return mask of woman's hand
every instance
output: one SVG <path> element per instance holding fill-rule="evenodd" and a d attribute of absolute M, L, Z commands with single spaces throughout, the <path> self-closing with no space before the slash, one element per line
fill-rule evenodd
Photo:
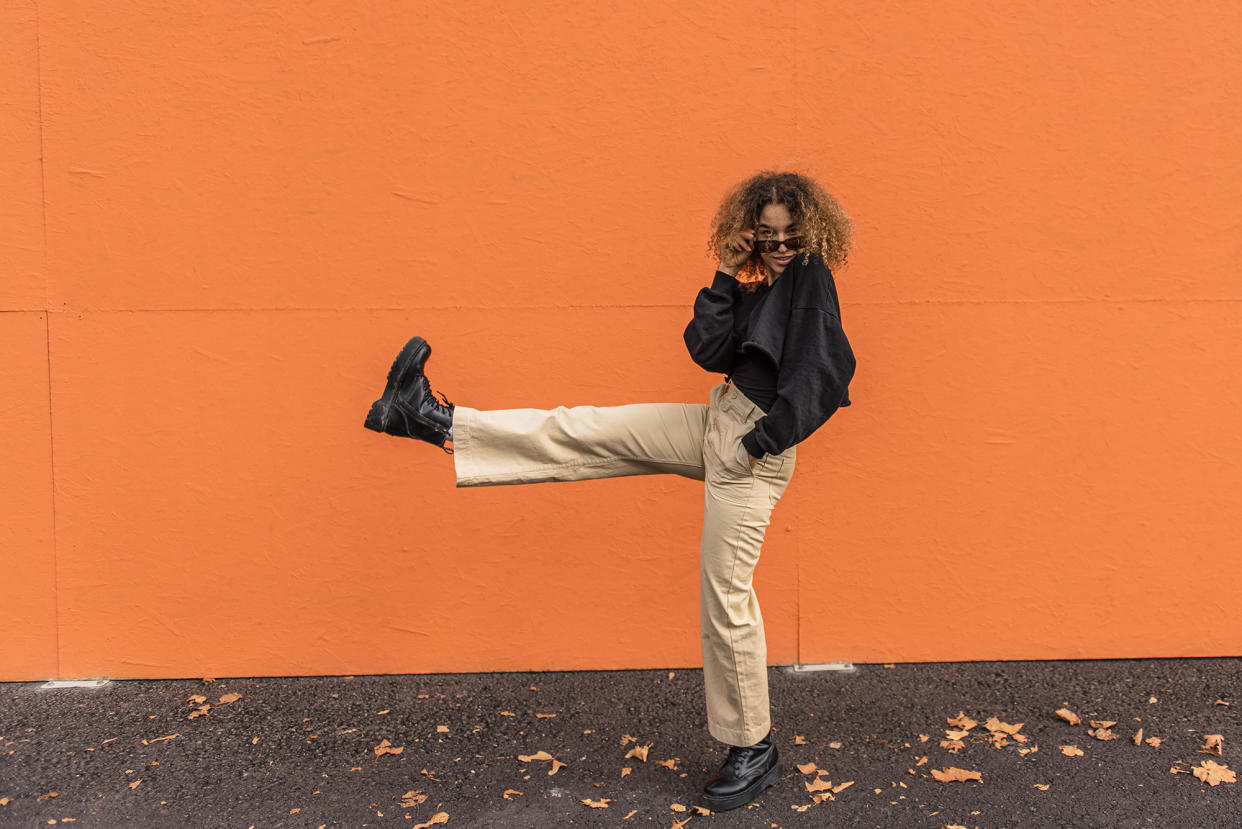
<path fill-rule="evenodd" d="M 729 238 L 722 243 L 720 251 L 720 270 L 734 276 L 740 268 L 749 258 L 753 250 L 754 230 L 746 230 Z"/>
<path fill-rule="evenodd" d="M 747 451 L 747 456 L 750 464 L 750 468 L 753 470 L 755 466 L 762 462 L 762 458 L 756 458 L 752 456 Z"/>

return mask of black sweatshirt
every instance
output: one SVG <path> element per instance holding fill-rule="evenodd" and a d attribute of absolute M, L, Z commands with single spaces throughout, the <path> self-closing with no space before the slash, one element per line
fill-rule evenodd
<path fill-rule="evenodd" d="M 779 453 L 807 438 L 839 408 L 850 405 L 848 387 L 857 363 L 841 325 L 839 304 L 832 275 L 818 254 L 809 254 L 806 265 L 798 255 L 770 287 L 763 288 L 753 297 L 747 296 L 733 276 L 717 270 L 711 286 L 701 289 L 695 300 L 693 317 L 683 337 L 693 361 L 708 371 L 725 373 L 765 413 L 741 441 L 752 457 Z"/>

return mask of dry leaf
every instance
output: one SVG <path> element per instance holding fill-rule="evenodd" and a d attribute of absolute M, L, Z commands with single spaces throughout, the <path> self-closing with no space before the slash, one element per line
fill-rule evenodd
<path fill-rule="evenodd" d="M 427 800 L 427 795 L 420 790 L 411 790 L 404 794 L 399 804 L 400 808 L 413 808 Z"/>
<path fill-rule="evenodd" d="M 589 799 L 581 799 L 581 802 L 592 808 L 607 808 L 611 800 L 607 798 L 601 798 L 601 800 L 593 801 Z"/>
<path fill-rule="evenodd" d="M 977 722 L 965 715 L 964 712 L 960 712 L 956 717 L 946 720 L 947 724 L 968 731 L 977 725 Z"/>
<path fill-rule="evenodd" d="M 1080 748 L 1075 745 L 1061 745 L 1059 747 L 1062 753 L 1067 756 L 1084 756 L 1084 752 Z"/>
<path fill-rule="evenodd" d="M 1117 724 L 1116 721 L 1092 720 L 1088 724 L 1094 729 L 1098 729 L 1102 728 L 1107 729 Z"/>
<path fill-rule="evenodd" d="M 517 716 L 512 712 L 508 711 L 502 711 L 501 710 L 500 715 L 509 717 L 513 717 Z"/>
<path fill-rule="evenodd" d="M 420 773 L 437 782 L 443 782 L 439 779 L 434 777 L 434 773 L 425 768 L 420 770 Z"/>
<path fill-rule="evenodd" d="M 1066 708 L 1060 708 L 1054 714 L 1071 725 L 1079 725 L 1081 721 L 1078 715 Z"/>
<path fill-rule="evenodd" d="M 681 821 L 674 821 L 670 828 L 671 829 L 679 829 L 684 826 L 693 819 L 693 816 L 690 816 Z"/>
<path fill-rule="evenodd" d="M 806 741 L 804 737 L 799 735 L 794 735 L 793 742 L 794 745 L 807 745 Z"/>
<path fill-rule="evenodd" d="M 820 777 L 816 777 L 813 781 L 803 782 L 807 792 L 815 792 L 828 790 L 832 790 L 833 786 L 830 780 Z"/>
<path fill-rule="evenodd" d="M 620 745 L 624 746 L 630 742 L 637 742 L 637 738 L 631 736 L 627 734 L 623 734 L 620 740 Z"/>
<path fill-rule="evenodd" d="M 810 804 L 805 804 L 800 806 L 791 804 L 791 808 L 798 812 L 803 813 L 814 805 L 816 804 L 812 803 Z"/>
<path fill-rule="evenodd" d="M 677 812 L 687 812 L 687 807 L 679 803 L 675 802 L 670 805 L 670 809 Z"/>
<path fill-rule="evenodd" d="M 946 738 L 949 740 L 959 741 L 969 734 L 969 731 L 963 730 L 946 729 Z"/>
<path fill-rule="evenodd" d="M 511 795 L 523 796 L 523 793 L 517 790 L 510 789 L 506 789 L 503 794 L 504 799 L 512 799 Z"/>
<path fill-rule="evenodd" d="M 1141 745 L 1142 741 L 1143 729 L 1140 727 L 1137 731 L 1132 738 L 1133 743 L 1137 746 Z"/>
<path fill-rule="evenodd" d="M 404 749 L 397 747 L 392 747 L 387 739 L 385 739 L 377 746 L 373 750 L 377 758 L 386 754 L 402 754 Z"/>
<path fill-rule="evenodd" d="M 1002 734 L 1011 736 L 1017 733 L 1021 728 L 1024 723 L 1020 723 L 1012 724 L 1001 721 L 995 717 L 990 717 L 985 724 L 986 729 L 994 734 Z"/>
<path fill-rule="evenodd" d="M 621 771 L 620 776 L 623 777 L 627 775 L 632 771 L 631 767 L 622 767 Z"/>
<path fill-rule="evenodd" d="M 1050 788 L 1050 784 L 1042 784 L 1036 783 L 1038 784 L 1033 784 L 1034 787 L 1042 791 L 1046 791 Z"/>
<path fill-rule="evenodd" d="M 835 750 L 842 748 L 842 743 L 838 741 L 833 741 L 828 743 L 828 748 Z"/>
<path fill-rule="evenodd" d="M 1144 742 L 1153 747 L 1158 748 L 1165 739 L 1165 738 L 1149 737 L 1144 740 Z"/>
<path fill-rule="evenodd" d="M 438 812 L 427 821 L 427 822 L 415 825 L 410 829 L 426 829 L 434 825 L 447 823 L 449 819 L 449 814 L 446 812 Z"/>
<path fill-rule="evenodd" d="M 796 767 L 800 773 L 807 774 L 814 773 L 817 769 L 817 765 L 813 762 L 802 764 L 797 764 Z"/>
<path fill-rule="evenodd" d="M 243 697 L 240 693 L 230 693 L 222 696 L 218 699 L 220 704 L 229 704 Z"/>
<path fill-rule="evenodd" d="M 939 745 L 951 753 L 956 753 L 965 746 L 961 740 L 942 740 Z"/>
<path fill-rule="evenodd" d="M 963 782 L 973 780 L 981 782 L 981 773 L 977 771 L 967 770 L 955 767 L 949 767 L 942 770 L 933 768 L 931 771 L 932 776 L 939 782 Z"/>
<path fill-rule="evenodd" d="M 633 757 L 642 761 L 645 762 L 647 761 L 648 752 L 652 744 L 640 745 L 642 746 L 636 745 L 625 755 L 625 758 Z"/>
<path fill-rule="evenodd" d="M 448 733 L 450 729 L 445 725 L 437 725 L 436 729 L 437 733 Z"/>
<path fill-rule="evenodd" d="M 201 704 L 206 702 L 206 697 L 201 695 L 192 695 L 187 698 L 187 702 L 193 704 Z"/>
<path fill-rule="evenodd" d="M 134 789 L 138 787 L 142 781 L 141 780 L 137 780 L 129 784 L 129 788 Z"/>
<path fill-rule="evenodd" d="M 536 713 L 536 718 L 553 718 L 558 715 L 555 713 Z"/>
<path fill-rule="evenodd" d="M 1217 763 L 1211 760 L 1204 760 L 1196 767 L 1191 768 L 1194 776 L 1214 787 L 1223 782 L 1232 783 L 1236 782 L 1236 774 L 1225 765 Z"/>
<path fill-rule="evenodd" d="M 1222 700 L 1224 699 L 1216 699 L 1213 704 L 1216 705 L 1228 707 L 1232 703 Z"/>
<path fill-rule="evenodd" d="M 1198 751 L 1198 753 L 1208 753 L 1218 756 L 1222 756 L 1223 740 L 1223 735 L 1219 734 L 1210 734 L 1204 736 L 1205 743 Z"/>
<path fill-rule="evenodd" d="M 1119 735 L 1112 731 L 1106 727 L 1097 727 L 1088 730 L 1088 734 L 1096 738 L 1097 740 L 1106 741 L 1119 739 Z"/>
<path fill-rule="evenodd" d="M 668 760 L 660 761 L 656 761 L 656 764 L 663 766 L 672 770 L 676 770 L 679 759 L 675 757 Z"/>

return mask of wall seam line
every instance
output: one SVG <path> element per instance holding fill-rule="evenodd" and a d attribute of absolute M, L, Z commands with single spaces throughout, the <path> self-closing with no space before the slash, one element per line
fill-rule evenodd
<path fill-rule="evenodd" d="M 55 679 L 62 678 L 59 611 L 60 605 L 58 554 L 56 475 L 52 400 L 51 306 L 49 287 L 46 175 L 41 57 L 41 18 L 38 0 L 35 0 L 36 30 L 36 80 L 39 138 L 39 160 L 41 195 L 41 219 L 42 223 L 45 332 L 46 358 L 47 364 L 50 486 L 52 521 L 51 533 L 53 574 Z"/>

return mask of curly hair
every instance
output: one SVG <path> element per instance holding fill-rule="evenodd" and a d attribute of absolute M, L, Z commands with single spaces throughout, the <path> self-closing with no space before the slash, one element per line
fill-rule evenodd
<path fill-rule="evenodd" d="M 718 257 L 723 243 L 734 235 L 757 226 L 764 207 L 770 204 L 780 204 L 788 209 L 804 240 L 802 252 L 804 266 L 812 253 L 818 253 L 828 267 L 842 267 L 846 264 L 853 233 L 853 223 L 833 197 L 807 175 L 791 172 L 762 171 L 737 184 L 722 202 L 712 222 L 708 248 L 709 255 Z M 754 292 L 765 282 L 766 272 L 762 259 L 756 250 L 740 268 L 737 277 L 743 289 Z"/>

